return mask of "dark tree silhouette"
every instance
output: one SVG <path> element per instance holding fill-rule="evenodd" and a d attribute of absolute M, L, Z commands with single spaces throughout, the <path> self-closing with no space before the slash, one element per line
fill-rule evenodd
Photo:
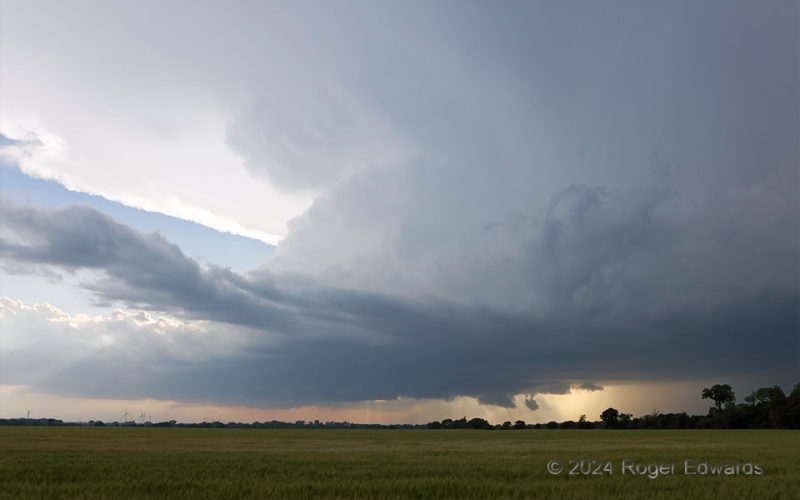
<path fill-rule="evenodd" d="M 712 399 L 715 403 L 717 410 L 721 410 L 723 405 L 727 407 L 732 405 L 735 401 L 735 395 L 730 385 L 726 384 L 716 384 L 709 388 L 704 388 L 701 393 L 702 399 Z"/>
<path fill-rule="evenodd" d="M 787 406 L 789 417 L 789 424 L 791 428 L 800 429 L 800 383 L 794 384 L 794 386 L 792 391 L 787 399 Z"/>
<path fill-rule="evenodd" d="M 601 413 L 600 417 L 603 422 L 607 428 L 614 428 L 618 427 L 619 423 L 619 411 L 613 408 L 609 408 Z"/>
<path fill-rule="evenodd" d="M 785 401 L 786 397 L 781 387 L 776 385 L 772 387 L 763 387 L 756 390 L 752 395 L 756 403 L 775 403 L 779 404 Z"/>
<path fill-rule="evenodd" d="M 468 424 L 469 428 L 489 430 L 493 428 L 486 419 L 476 417 L 470 420 Z"/>

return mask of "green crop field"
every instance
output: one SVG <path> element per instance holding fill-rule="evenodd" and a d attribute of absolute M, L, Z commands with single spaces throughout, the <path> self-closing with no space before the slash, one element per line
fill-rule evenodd
<path fill-rule="evenodd" d="M 800 432 L 777 430 L 661 430 L 657 431 L 557 430 L 499 431 L 202 429 L 93 427 L 0 427 L 0 497 L 7 498 L 412 498 L 422 499 L 467 498 L 735 498 L 800 498 Z M 759 465 L 763 474 L 744 474 L 750 468 L 740 465 L 738 474 L 714 474 L 710 469 L 724 463 L 747 464 Z M 693 471 L 702 472 L 705 460 L 709 469 L 706 474 L 685 475 L 684 460 L 692 460 Z M 649 478 L 648 464 L 663 465 L 669 473 Z M 554 476 L 546 469 L 549 461 L 559 459 L 564 469 Z M 599 460 L 599 466 L 587 462 L 573 466 L 569 460 Z M 588 474 L 569 475 L 572 468 Z"/>

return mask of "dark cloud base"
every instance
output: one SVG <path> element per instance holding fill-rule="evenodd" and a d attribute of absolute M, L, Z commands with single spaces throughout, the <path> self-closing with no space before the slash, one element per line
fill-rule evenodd
<path fill-rule="evenodd" d="M 584 382 L 579 389 L 599 390 L 590 380 L 665 380 L 753 373 L 772 373 L 775 380 L 790 380 L 798 374 L 798 295 L 796 290 L 764 287 L 713 294 L 713 301 L 664 300 L 647 308 L 619 303 L 608 309 L 571 305 L 539 315 L 439 301 L 415 301 L 378 294 L 318 286 L 307 277 L 261 271 L 243 276 L 217 267 L 203 268 L 158 234 L 143 235 L 87 207 L 71 207 L 57 212 L 3 205 L 5 227 L 22 238 L 15 243 L 1 241 L 0 253 L 6 261 L 34 266 L 47 265 L 66 269 L 89 268 L 103 270 L 107 278 L 86 285 L 102 301 L 123 301 L 128 304 L 243 327 L 253 332 L 250 346 L 238 354 L 213 358 L 200 364 L 172 361 L 168 353 L 154 352 L 133 360 L 126 352 L 104 350 L 40 382 L 39 388 L 64 394 L 99 397 L 146 397 L 256 406 L 269 406 L 397 398 L 449 398 L 460 395 L 474 396 L 484 403 L 512 407 L 515 393 L 565 392 L 571 384 Z M 710 291 L 699 284 L 700 296 L 708 297 Z M 12 376 L 6 383 L 30 383 Z"/>

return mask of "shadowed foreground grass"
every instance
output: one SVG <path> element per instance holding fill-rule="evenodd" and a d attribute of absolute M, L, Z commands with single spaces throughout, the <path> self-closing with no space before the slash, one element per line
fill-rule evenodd
<path fill-rule="evenodd" d="M 797 498 L 800 491 L 800 432 L 769 430 L 706 431 L 702 430 L 650 431 L 554 430 L 497 431 L 205 429 L 56 427 L 0 427 L 0 495 L 4 498 L 243 498 L 407 498 L 428 499 L 451 498 L 748 498 Z M 684 459 L 707 460 L 710 464 L 760 462 L 764 475 L 683 475 Z M 622 459 L 646 463 L 676 463 L 675 474 L 654 478 L 621 473 Z M 570 459 L 612 460 L 613 474 L 568 476 Z M 545 469 L 550 459 L 562 460 L 566 471 L 554 476 Z"/>

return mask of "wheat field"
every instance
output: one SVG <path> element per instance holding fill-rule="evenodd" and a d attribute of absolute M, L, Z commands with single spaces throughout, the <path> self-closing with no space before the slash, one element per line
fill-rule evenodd
<path fill-rule="evenodd" d="M 635 498 L 797 498 L 800 491 L 800 432 L 777 430 L 661 430 L 657 431 L 557 430 L 486 431 L 464 430 L 342 430 L 220 429 L 92 427 L 0 427 L 0 490 L 2 498 L 368 498 L 372 499 Z M 696 469 L 703 461 L 712 468 L 739 464 L 738 473 L 684 474 L 685 459 Z M 560 474 L 549 473 L 546 467 L 554 459 L 564 466 Z M 745 474 L 747 462 L 760 466 L 762 473 Z M 667 472 L 671 463 L 675 472 L 652 477 L 653 466 Z"/>

